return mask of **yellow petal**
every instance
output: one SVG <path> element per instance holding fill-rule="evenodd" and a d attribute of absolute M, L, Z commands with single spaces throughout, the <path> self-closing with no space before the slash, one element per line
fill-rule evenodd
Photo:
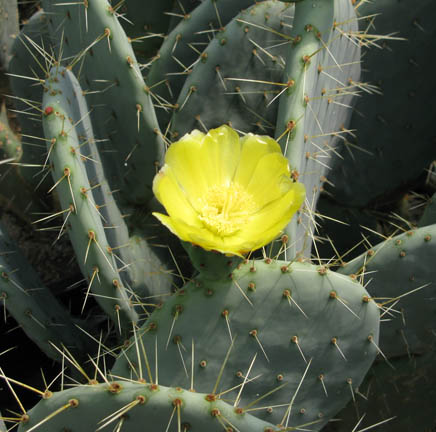
<path fill-rule="evenodd" d="M 303 202 L 305 194 L 304 185 L 291 181 L 287 158 L 282 155 L 279 144 L 270 137 L 248 134 L 240 140 L 235 131 L 226 125 L 210 131 L 207 135 L 195 130 L 170 146 L 165 159 L 165 165 L 154 180 L 153 189 L 157 198 L 164 206 L 169 215 L 153 213 L 157 218 L 182 240 L 196 244 L 207 250 L 216 250 L 226 254 L 240 255 L 264 246 L 277 237 Z"/>
<path fill-rule="evenodd" d="M 226 125 L 210 131 L 205 135 L 199 131 L 194 131 L 170 146 L 165 157 L 165 163 L 171 167 L 178 182 L 182 189 L 190 199 L 191 204 L 198 210 L 198 200 L 206 194 L 208 189 L 216 185 L 229 184 L 233 178 L 239 162 L 240 146 L 238 134 Z"/>
<path fill-rule="evenodd" d="M 273 139 L 267 136 L 261 136 L 250 134 L 244 136 L 241 140 L 241 150 L 240 163 L 235 174 L 234 181 L 242 185 L 248 185 L 261 158 L 266 155 L 272 153 L 282 153 L 279 144 Z"/>
<path fill-rule="evenodd" d="M 239 164 L 241 148 L 239 136 L 234 130 L 224 124 L 223 126 L 209 131 L 204 139 L 202 149 L 204 153 L 204 159 L 208 160 L 207 167 L 211 167 L 208 173 L 209 180 L 215 185 L 229 185 L 233 179 L 236 171 Z"/>
<path fill-rule="evenodd" d="M 244 226 L 243 231 L 240 235 L 246 238 L 260 238 L 260 243 L 267 244 L 283 230 L 291 218 L 301 206 L 305 197 L 305 187 L 300 183 L 294 183 L 286 194 L 267 205 L 259 211 L 253 214 L 248 223 Z M 272 234 L 275 230 L 276 234 Z"/>
<path fill-rule="evenodd" d="M 226 238 L 219 237 L 204 227 L 196 227 L 188 225 L 183 220 L 169 217 L 165 215 L 156 212 L 152 214 L 174 234 L 178 236 L 182 240 L 192 243 L 201 247 L 206 250 L 215 250 L 224 253 L 238 254 L 239 247 L 226 246 Z M 235 243 L 239 244 L 241 240 Z"/>
<path fill-rule="evenodd" d="M 279 198 L 289 190 L 290 181 L 290 173 L 287 159 L 280 153 L 273 153 L 263 156 L 259 161 L 253 175 L 246 189 L 253 197 L 259 208 L 261 208 L 270 202 Z"/>
<path fill-rule="evenodd" d="M 165 208 L 170 217 L 176 217 L 184 220 L 188 224 L 200 226 L 201 224 L 198 218 L 198 215 L 190 203 L 185 193 L 177 182 L 172 168 L 168 165 L 164 165 L 164 166 L 155 177 L 153 183 L 153 191 L 156 197 Z"/>
<path fill-rule="evenodd" d="M 178 141 L 170 146 L 167 151 L 165 157 L 165 163 L 170 166 L 180 187 L 189 198 L 192 205 L 195 205 L 195 201 L 206 193 L 211 183 L 207 171 L 208 168 L 204 161 L 201 160 L 202 150 L 202 144 L 205 134 L 197 130 L 195 130 L 189 134 L 187 134 Z"/>

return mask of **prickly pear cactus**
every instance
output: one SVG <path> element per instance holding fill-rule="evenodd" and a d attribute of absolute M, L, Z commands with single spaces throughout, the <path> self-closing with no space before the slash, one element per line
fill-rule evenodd
<path fill-rule="evenodd" d="M 348 126 L 357 95 L 371 86 L 360 82 L 361 48 L 374 39 L 358 29 L 363 3 L 340 0 L 261 1 L 247 0 L 186 0 L 156 2 L 91 0 L 76 3 L 57 0 L 43 0 L 37 13 L 27 19 L 13 44 L 8 69 L 20 130 L 12 130 L 5 114 L 1 124 L 0 181 L 23 199 L 6 208 L 8 193 L 0 193 L 0 213 L 13 212 L 44 230 L 56 230 L 57 240 L 66 235 L 72 244 L 79 282 L 59 293 L 56 287 L 44 285 L 1 225 L 0 238 L 0 296 L 6 312 L 39 348 L 57 362 L 40 386 L 23 383 L 8 362 L 9 350 L 0 353 L 0 376 L 14 398 L 2 408 L 4 421 L 20 432 L 45 431 L 185 431 L 270 432 L 323 429 L 351 399 L 354 403 L 367 373 L 377 356 L 389 366 L 393 355 L 434 354 L 426 338 L 431 325 L 432 303 L 422 307 L 418 296 L 431 280 L 433 224 L 386 240 L 347 264 L 330 239 L 336 257 L 319 255 L 319 196 L 345 166 L 341 156 L 355 132 Z M 396 301 L 405 299 L 403 316 L 415 323 L 405 328 L 400 319 L 385 324 L 380 318 L 396 314 Z M 38 403 L 22 402 L 20 386 L 39 397 Z M 366 276 L 376 271 L 374 282 L 368 286 Z M 403 334 L 406 345 L 399 345 L 397 332 Z"/>
<path fill-rule="evenodd" d="M 19 31 L 18 12 L 17 0 L 0 0 L 0 21 L 1 25 L 0 38 L 0 68 L 7 69 L 11 58 L 11 47 L 14 40 L 18 35 Z"/>

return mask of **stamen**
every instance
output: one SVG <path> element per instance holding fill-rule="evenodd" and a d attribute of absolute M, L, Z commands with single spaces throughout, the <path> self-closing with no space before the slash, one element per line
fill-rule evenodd
<path fill-rule="evenodd" d="M 200 199 L 200 206 L 199 204 L 200 213 L 199 218 L 207 228 L 216 234 L 223 237 L 232 235 L 241 229 L 247 222 L 250 216 L 256 209 L 255 201 L 251 195 L 242 187 L 237 183 L 232 182 L 228 185 L 213 186 L 209 189 L 205 197 Z"/>

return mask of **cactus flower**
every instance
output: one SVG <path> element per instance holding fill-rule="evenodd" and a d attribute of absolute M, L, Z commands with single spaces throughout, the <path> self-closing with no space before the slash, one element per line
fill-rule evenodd
<path fill-rule="evenodd" d="M 277 237 L 301 205 L 305 196 L 304 186 L 291 180 L 288 162 L 281 152 L 279 144 L 270 137 L 248 134 L 241 138 L 234 130 L 227 126 L 222 126 L 205 134 L 197 130 L 187 134 L 169 147 L 165 157 L 165 163 L 154 179 L 153 190 L 157 198 L 165 208 L 168 214 L 153 213 L 167 228 L 181 239 L 206 249 L 239 256 L 262 247 Z"/>

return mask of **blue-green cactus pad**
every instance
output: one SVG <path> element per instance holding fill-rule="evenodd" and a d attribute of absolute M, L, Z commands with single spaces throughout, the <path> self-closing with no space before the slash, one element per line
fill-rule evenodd
<path fill-rule="evenodd" d="M 411 354 L 422 354 L 433 347 L 436 309 L 436 291 L 434 267 L 434 258 L 436 254 L 436 225 L 430 225 L 390 238 L 374 247 L 364 254 L 351 261 L 338 271 L 343 274 L 363 274 L 363 279 L 368 290 L 384 307 L 385 311 L 383 315 L 381 345 L 382 352 L 388 357 Z"/>
<path fill-rule="evenodd" d="M 351 398 L 350 383 L 358 386 L 377 353 L 379 310 L 375 303 L 367 300 L 368 295 L 362 285 L 352 279 L 309 264 L 268 261 L 247 261 L 232 273 L 227 281 L 216 282 L 199 276 L 156 310 L 131 341 L 131 346 L 118 359 L 112 372 L 116 376 L 140 379 L 148 367 L 143 352 L 147 352 L 150 369 L 155 369 L 155 348 L 160 372 L 159 381 L 166 385 L 192 386 L 197 391 L 219 393 L 242 384 L 252 361 L 256 357 L 238 406 L 247 409 L 258 417 L 276 424 L 282 423 L 291 402 L 290 427 L 315 422 L 314 428 L 318 429 Z M 240 387 L 236 387 L 233 391 L 226 393 L 226 399 L 235 400 Z M 227 351 L 229 355 L 222 377 L 218 379 Z M 263 396 L 262 400 L 250 406 L 257 399 Z"/>
<path fill-rule="evenodd" d="M 207 401 L 207 394 L 196 393 L 177 388 L 169 388 L 155 384 L 151 385 L 138 382 L 114 382 L 107 384 L 78 386 L 74 388 L 56 393 L 41 402 L 28 412 L 29 419 L 18 427 L 18 432 L 33 430 L 48 432 L 70 431 L 91 432 L 102 429 L 109 430 L 120 425 L 123 432 L 170 432 L 199 431 L 218 432 L 233 430 L 244 432 L 274 432 L 279 429 L 246 413 L 237 413 L 232 406 L 220 400 Z M 225 429 L 226 426 L 231 426 L 236 429 Z M 50 418 L 54 412 L 59 412 Z M 41 426 L 35 427 L 41 422 Z"/>

